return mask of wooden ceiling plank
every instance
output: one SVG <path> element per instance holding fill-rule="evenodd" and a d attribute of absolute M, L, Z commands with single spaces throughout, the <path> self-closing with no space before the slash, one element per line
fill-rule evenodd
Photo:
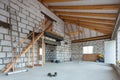
<path fill-rule="evenodd" d="M 50 3 L 63 2 L 68 2 L 75 1 L 79 1 L 77 0 L 42 0 L 40 1 L 46 3 Z"/>
<path fill-rule="evenodd" d="M 106 34 L 111 34 L 112 32 L 112 30 L 111 29 L 107 30 L 106 30 L 102 28 L 95 27 L 86 25 L 82 25 L 77 23 L 67 22 L 70 23 L 71 23 L 81 27 L 87 28 L 91 30 L 93 30 Z"/>
<path fill-rule="evenodd" d="M 69 15 L 82 16 L 88 16 L 97 17 L 101 17 L 114 18 L 116 19 L 117 17 L 117 13 L 98 13 L 84 12 L 71 12 L 59 11 L 55 11 L 55 14 L 58 15 Z"/>
<path fill-rule="evenodd" d="M 98 27 L 85 24 L 81 24 L 73 22 L 74 23 L 71 22 L 67 22 L 70 23 L 75 24 L 82 27 L 84 26 L 86 28 L 90 28 L 96 30 L 94 29 L 98 30 L 98 29 L 103 31 L 107 31 L 108 32 L 113 31 L 113 29 L 105 28 Z"/>
<path fill-rule="evenodd" d="M 89 38 L 87 38 L 75 40 L 72 41 L 72 43 L 76 43 L 83 42 L 92 41 L 105 39 L 110 39 L 111 37 L 111 35 L 106 35 L 102 36 L 95 37 Z"/>
<path fill-rule="evenodd" d="M 67 16 L 60 16 L 60 18 L 65 19 L 73 20 L 80 21 L 84 21 L 91 22 L 100 23 L 109 24 L 113 24 L 114 25 L 115 24 L 115 20 L 102 19 L 90 18 L 77 17 Z"/>
<path fill-rule="evenodd" d="M 48 29 L 47 28 L 46 32 L 51 31 L 52 31 L 52 24 L 53 23 L 49 24 Z"/>
<path fill-rule="evenodd" d="M 66 22 L 76 23 L 84 25 L 89 25 L 87 26 L 91 25 L 90 26 L 100 27 L 106 29 L 104 28 L 110 29 L 114 29 L 114 26 L 109 24 L 103 24 L 90 22 L 80 21 L 78 22 L 77 20 L 77 22 L 73 20 L 63 20 Z"/>
<path fill-rule="evenodd" d="M 120 8 L 120 4 L 111 4 L 109 5 L 84 5 L 70 6 L 49 6 L 50 9 L 55 9 L 53 10 L 58 9 L 62 9 L 66 10 L 64 9 L 77 10 L 118 10 Z"/>

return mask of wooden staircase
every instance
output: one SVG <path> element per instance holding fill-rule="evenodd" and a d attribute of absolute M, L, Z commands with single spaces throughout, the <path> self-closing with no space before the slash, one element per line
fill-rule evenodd
<path fill-rule="evenodd" d="M 12 62 L 12 60 L 5 67 L 2 71 L 3 73 L 6 73 L 9 72 L 13 67 L 14 64 L 19 61 L 19 59 L 28 52 L 28 50 L 30 50 L 30 48 L 32 48 L 33 45 L 33 43 L 37 42 L 44 34 L 45 31 L 49 28 L 45 28 L 45 21 L 44 20 L 42 20 L 42 27 L 44 30 L 42 30 L 42 32 L 39 33 L 37 36 L 34 37 L 34 42 L 32 41 L 24 48 L 23 49 L 21 53 L 21 55 L 17 56 L 14 57 L 14 61 L 15 63 Z M 45 28 L 45 29 L 44 28 Z"/>

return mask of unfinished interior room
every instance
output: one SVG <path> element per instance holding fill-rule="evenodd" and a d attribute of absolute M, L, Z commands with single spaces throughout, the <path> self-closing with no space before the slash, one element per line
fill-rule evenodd
<path fill-rule="evenodd" d="M 0 0 L 0 80 L 120 80 L 120 0 Z"/>

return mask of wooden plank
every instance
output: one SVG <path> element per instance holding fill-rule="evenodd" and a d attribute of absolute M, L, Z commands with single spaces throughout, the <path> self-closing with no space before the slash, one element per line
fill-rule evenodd
<path fill-rule="evenodd" d="M 34 33 L 32 32 L 24 38 L 22 40 L 20 43 L 18 43 L 16 47 L 18 47 L 18 46 L 23 44 L 27 39 L 28 38 Z"/>
<path fill-rule="evenodd" d="M 29 49 L 32 48 L 32 40 L 22 51 L 20 56 L 21 56 L 25 55 L 26 51 L 27 53 Z M 6 73 L 11 70 L 11 69 L 13 65 L 13 63 L 11 61 L 7 64 L 10 66 L 6 68 L 6 66 L 3 70 L 3 73 Z M 34 43 L 39 40 L 43 33 L 43 32 L 39 33 L 34 39 Z M 42 26 L 46 26 L 44 24 L 46 23 L 44 22 L 46 21 L 42 20 Z M 15 59 L 15 63 L 16 62 L 21 58 L 16 57 Z M 45 31 L 46 31 L 46 29 L 42 30 Z"/>
<path fill-rule="evenodd" d="M 86 25 L 80 24 L 79 26 L 93 30 L 106 34 L 111 34 L 113 30 L 114 29 L 106 29 L 94 26 Z"/>
<path fill-rule="evenodd" d="M 49 6 L 49 9 L 55 9 L 53 10 L 58 9 L 63 9 L 66 10 L 64 9 L 77 10 L 118 10 L 120 8 L 120 4 L 114 4 L 106 5 L 108 4 L 104 5 L 82 5 L 68 6 Z"/>
<path fill-rule="evenodd" d="M 32 41 L 32 66 L 34 69 L 34 31 L 33 29 Z"/>
<path fill-rule="evenodd" d="M 72 23 L 72 24 L 78 25 L 79 27 L 84 27 L 84 28 L 87 28 L 91 30 L 94 30 L 105 34 L 111 34 L 112 33 L 113 29 L 107 29 L 106 31 L 105 28 L 97 27 L 96 26 L 86 25 L 84 24 L 75 23 L 76 22 Z M 68 22 L 69 23 L 69 22 Z M 70 23 L 71 23 L 71 22 Z"/>
<path fill-rule="evenodd" d="M 46 32 L 51 31 L 52 31 L 52 26 L 53 24 L 52 23 L 48 25 L 48 30 L 47 28 Z"/>
<path fill-rule="evenodd" d="M 117 17 L 117 13 L 97 13 L 83 12 L 71 12 L 59 11 L 55 11 L 55 14 L 58 15 L 66 15 L 77 16 L 81 17 L 79 16 L 85 16 L 98 17 L 103 17 L 112 18 L 116 19 Z"/>
<path fill-rule="evenodd" d="M 30 64 L 30 48 L 28 51 L 28 67 Z"/>
<path fill-rule="evenodd" d="M 44 37 L 44 33 L 42 36 L 42 65 L 46 64 L 45 63 L 45 46 Z"/>
<path fill-rule="evenodd" d="M 80 25 L 84 24 L 82 25 L 87 25 L 99 27 L 106 29 L 104 28 L 110 29 L 114 29 L 114 26 L 110 24 L 106 24 L 96 23 L 91 22 L 79 21 L 77 22 L 73 20 L 63 20 L 66 22 L 73 23 L 82 24 Z"/>
<path fill-rule="evenodd" d="M 92 22 L 99 23 L 107 24 L 111 24 L 115 25 L 115 20 L 102 19 L 92 18 L 88 18 L 78 17 L 66 16 L 60 16 L 60 18 L 69 20 L 82 21 Z"/>
<path fill-rule="evenodd" d="M 94 53 L 92 54 L 83 54 L 82 59 L 84 61 L 89 61 L 96 62 L 98 58 L 98 56 L 99 54 Z"/>
<path fill-rule="evenodd" d="M 77 0 L 38 0 L 45 3 L 50 3 L 63 2 L 68 2 L 75 1 L 79 1 Z"/>
<path fill-rule="evenodd" d="M 87 38 L 75 40 L 72 41 L 72 43 L 76 43 L 83 42 L 92 41 L 105 39 L 110 39 L 111 37 L 111 35 L 106 35 L 102 36 L 95 37 L 89 38 Z"/>
<path fill-rule="evenodd" d="M 80 29 L 80 27 L 76 25 L 78 28 L 79 31 Z M 80 39 L 80 35 L 81 34 L 78 35 L 79 37 L 78 39 Z"/>
<path fill-rule="evenodd" d="M 38 44 L 37 55 L 37 65 L 39 65 L 40 57 L 40 39 L 38 40 Z"/>

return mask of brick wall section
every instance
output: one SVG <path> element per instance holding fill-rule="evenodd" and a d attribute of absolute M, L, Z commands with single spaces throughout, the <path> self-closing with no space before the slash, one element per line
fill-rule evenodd
<path fill-rule="evenodd" d="M 69 40 L 63 40 L 65 41 L 61 41 L 61 45 L 57 46 L 59 45 L 55 46 L 49 45 L 46 45 L 45 50 L 46 50 L 45 53 L 45 59 L 46 61 L 55 60 L 60 60 L 62 62 L 70 61 L 71 55 L 71 41 Z M 65 44 L 66 41 L 68 44 Z"/>
<path fill-rule="evenodd" d="M 45 45 L 45 61 L 48 62 L 51 60 L 57 59 L 56 58 L 56 46 L 50 45 Z"/>
<path fill-rule="evenodd" d="M 41 15 L 42 8 L 41 10 L 41 6 L 44 6 L 36 0 L 0 0 L 0 20 L 4 22 L 9 23 L 9 21 L 10 15 L 11 17 L 12 31 L 13 37 L 12 35 L 13 43 L 13 44 L 15 48 L 18 43 L 18 39 L 22 40 L 24 38 L 29 34 L 29 31 L 32 31 L 34 27 L 39 27 L 37 26 L 42 27 L 40 26 L 41 24 L 41 20 L 44 19 L 44 15 L 42 13 Z M 10 30 L 2 27 L 0 25 L 0 70 L 9 62 L 12 56 L 11 49 L 12 51 L 11 45 Z M 24 61 L 22 65 L 25 66 L 27 58 L 26 55 L 22 57 L 20 61 Z M 21 51 L 24 47 L 28 46 L 27 45 L 31 40 L 28 39 L 21 47 Z M 18 24 L 18 28 L 20 35 L 20 37 L 18 38 L 17 26 L 17 22 Z M 9 13 L 9 9 L 8 11 L 9 5 L 9 1 L 11 1 L 10 4 L 10 11 L 11 15 Z M 35 44 L 35 54 L 37 49 L 37 44 Z M 58 20 L 60 28 L 62 25 L 63 27 L 63 22 L 61 25 L 60 21 L 59 22 Z M 17 66 L 20 67 L 20 64 L 15 65 Z M 35 61 L 36 59 L 36 53 L 35 55 Z M 17 47 L 17 52 L 19 51 Z M 59 28 L 55 29 L 57 30 L 58 29 L 59 31 Z M 45 12 L 49 12 L 51 11 L 47 11 Z M 59 20 L 60 19 L 56 18 L 57 19 Z M 61 30 L 60 32 L 64 33 L 62 32 Z M 57 22 L 56 23 L 57 25 Z"/>
<path fill-rule="evenodd" d="M 71 41 L 68 39 L 63 40 L 65 41 L 61 41 L 61 45 L 56 47 L 56 59 L 61 61 L 62 62 L 70 61 L 71 55 Z M 64 43 L 68 42 L 67 43 L 67 44 Z"/>
<path fill-rule="evenodd" d="M 80 43 L 72 43 L 72 59 L 77 60 L 77 59 L 82 58 L 83 51 L 83 47 L 86 46 L 93 46 L 94 50 L 93 48 L 93 53 L 100 53 L 104 54 L 104 41 L 106 40 L 98 40 L 96 41 L 91 41 Z M 82 59 L 80 59 L 80 60 L 81 60 Z"/>

